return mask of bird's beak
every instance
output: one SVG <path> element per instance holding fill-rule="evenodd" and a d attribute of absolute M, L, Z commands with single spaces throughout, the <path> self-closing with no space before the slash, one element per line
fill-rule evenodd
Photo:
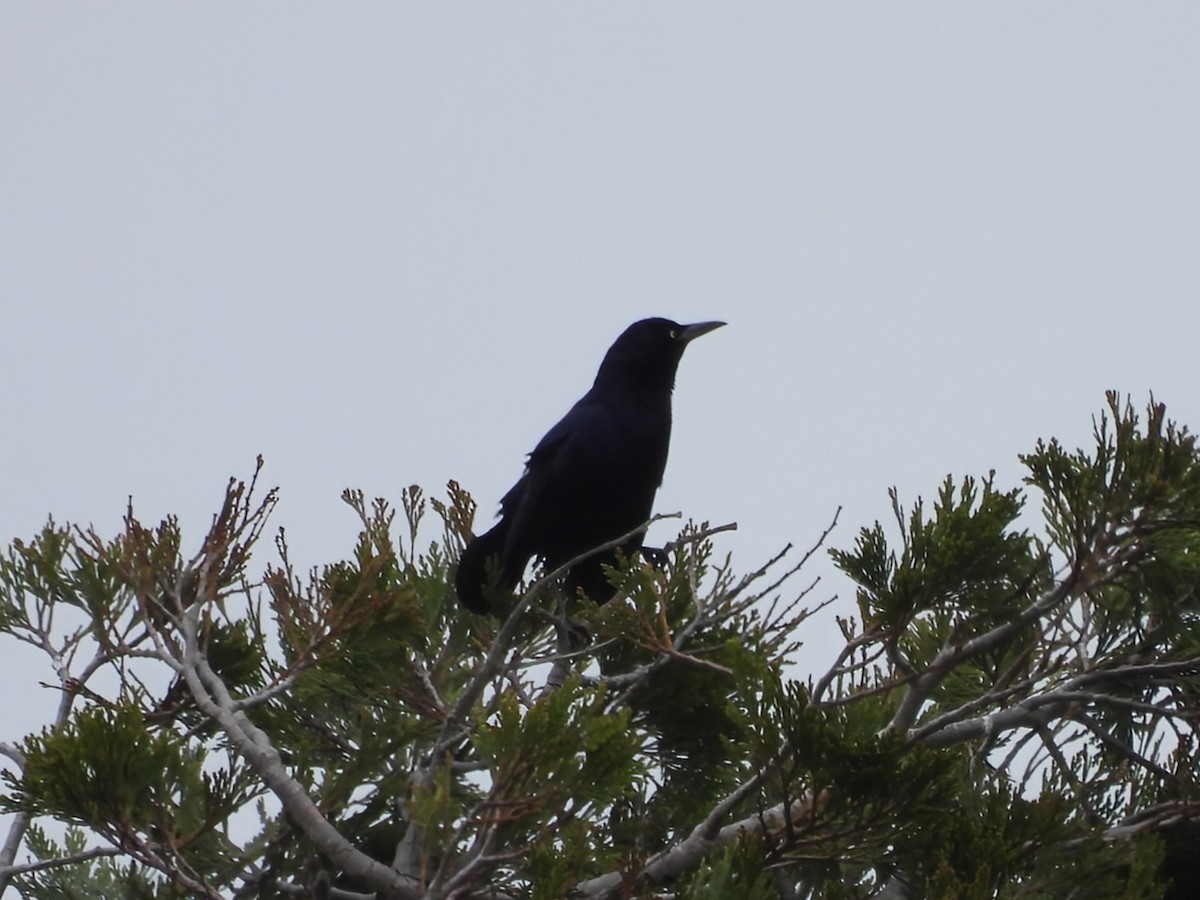
<path fill-rule="evenodd" d="M 678 338 L 681 342 L 686 344 L 694 339 L 710 332 L 727 324 L 721 321 L 707 321 L 684 326 Z"/>

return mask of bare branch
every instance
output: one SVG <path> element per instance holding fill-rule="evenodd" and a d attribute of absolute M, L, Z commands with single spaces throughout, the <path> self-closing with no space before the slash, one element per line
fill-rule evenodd
<path fill-rule="evenodd" d="M 23 769 L 25 765 L 25 756 L 15 745 L 7 742 L 0 742 L 0 755 L 6 756 L 16 764 L 19 769 Z"/>
<path fill-rule="evenodd" d="M 982 655 L 1000 646 L 1052 609 L 1064 603 L 1079 590 L 1080 570 L 1073 570 L 1071 574 L 1053 589 L 1032 603 L 1012 619 L 960 644 L 951 644 L 942 649 L 921 674 L 909 681 L 905 696 L 885 731 L 905 731 L 912 727 L 922 707 L 945 677 L 955 668 L 965 662 Z M 1028 580 L 1032 581 L 1035 572 L 1031 572 Z"/>
<path fill-rule="evenodd" d="M 760 835 L 777 830 L 811 812 L 812 798 L 804 798 L 775 806 L 714 830 L 714 819 L 719 819 L 731 812 L 738 802 L 752 794 L 766 774 L 766 767 L 752 779 L 741 786 L 716 806 L 703 823 L 696 826 L 688 837 L 650 858 L 636 875 L 636 883 L 652 885 L 666 883 L 698 868 L 709 853 L 727 846 L 745 835 Z M 626 877 L 620 872 L 610 872 L 575 885 L 574 890 L 589 900 L 610 900 L 620 896 Z"/>
<path fill-rule="evenodd" d="M 267 736 L 240 709 L 223 682 L 209 666 L 200 646 L 198 607 L 186 611 L 181 623 L 185 644 L 185 655 L 181 662 L 188 687 L 201 710 L 220 726 L 232 744 L 279 800 L 292 822 L 338 867 L 383 891 L 389 891 L 398 898 L 417 900 L 419 893 L 406 884 L 394 870 L 379 863 L 350 844 L 326 819 L 301 786 L 289 776 L 281 758 Z"/>
<path fill-rule="evenodd" d="M 97 847 L 76 853 L 45 860 L 0 868 L 0 877 L 8 877 L 76 864 L 97 858 L 118 856 L 125 852 L 122 848 L 112 847 Z"/>

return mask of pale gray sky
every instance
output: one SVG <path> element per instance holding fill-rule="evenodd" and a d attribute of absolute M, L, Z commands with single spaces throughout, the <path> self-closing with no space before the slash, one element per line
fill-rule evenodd
<path fill-rule="evenodd" d="M 356 521 L 337 497 L 345 485 L 394 499 L 409 482 L 436 493 L 452 477 L 477 495 L 486 523 L 536 440 L 588 386 L 605 348 L 629 322 L 647 315 L 731 323 L 689 349 L 678 378 L 675 439 L 658 509 L 741 526 L 718 544 L 746 572 L 790 540 L 806 546 L 844 505 L 834 546 L 849 546 L 858 527 L 888 514 L 887 486 L 927 497 L 948 472 L 1020 477 L 1016 457 L 1043 435 L 1085 442 L 1106 388 L 1159 397 L 1179 420 L 1200 426 L 1194 341 L 1200 322 L 1200 4 L 1069 2 L 850 4 L 333 4 L 292 1 L 243 4 L 5 2 L 0 9 L 0 362 L 5 374 L 0 539 L 30 536 L 50 514 L 115 533 L 128 495 L 145 521 L 178 512 L 195 547 L 230 475 L 249 475 L 260 451 L 283 498 L 277 517 L 303 563 L 339 560 L 351 550 Z M 55 703 L 45 662 L 5 645 L 0 740 L 40 726 Z M 827 593 L 850 593 L 823 561 Z"/>

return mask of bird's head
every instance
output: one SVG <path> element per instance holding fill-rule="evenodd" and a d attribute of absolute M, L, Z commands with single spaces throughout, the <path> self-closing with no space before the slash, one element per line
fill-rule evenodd
<path fill-rule="evenodd" d="M 596 384 L 614 383 L 631 384 L 640 388 L 665 390 L 669 392 L 673 386 L 677 367 L 687 345 L 693 340 L 726 324 L 719 321 L 709 321 L 686 325 L 664 318 L 647 318 L 630 325 L 616 340 L 607 352 L 596 377 Z"/>

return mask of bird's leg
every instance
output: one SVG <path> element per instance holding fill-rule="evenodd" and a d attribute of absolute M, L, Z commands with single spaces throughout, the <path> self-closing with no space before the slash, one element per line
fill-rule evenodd
<path fill-rule="evenodd" d="M 556 613 L 551 619 L 556 635 L 556 658 L 547 680 L 547 689 L 554 689 L 561 687 L 570 673 L 573 656 L 591 643 L 591 633 L 585 625 L 572 621 L 568 614 L 568 598 L 561 582 L 556 588 Z"/>
<path fill-rule="evenodd" d="M 547 679 L 546 686 L 547 690 L 554 690 L 561 687 L 570 673 L 571 667 L 571 655 L 570 636 L 567 623 L 565 599 L 561 588 L 556 591 L 557 599 L 557 614 L 551 619 L 556 635 L 556 652 L 555 659 Z"/>
<path fill-rule="evenodd" d="M 558 641 L 560 652 L 577 653 L 591 644 L 592 636 L 589 628 L 584 624 L 571 619 L 568 612 L 568 598 L 564 590 L 560 588 L 557 594 L 557 615 L 555 619 L 555 626 L 558 633 Z"/>

